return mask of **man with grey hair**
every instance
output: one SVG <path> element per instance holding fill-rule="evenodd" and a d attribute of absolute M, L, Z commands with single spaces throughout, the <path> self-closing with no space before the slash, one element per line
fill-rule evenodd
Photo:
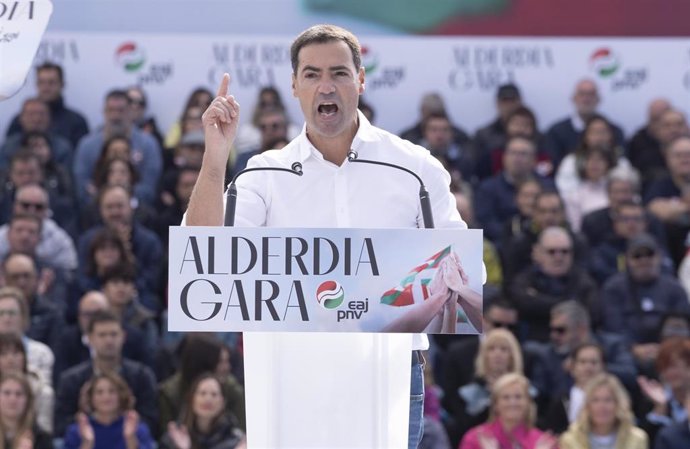
<path fill-rule="evenodd" d="M 574 382 L 565 366 L 570 362 L 569 357 L 573 350 L 584 343 L 597 343 L 602 349 L 607 371 L 617 376 L 627 387 L 631 388 L 635 386 L 637 372 L 633 357 L 622 337 L 616 334 L 601 332 L 593 332 L 591 328 L 591 319 L 588 311 L 581 303 L 575 300 L 569 300 L 556 305 L 551 309 L 549 325 L 549 343 L 542 343 L 528 342 L 525 346 L 526 350 L 531 350 L 539 355 L 533 369 L 532 380 L 534 385 L 542 394 L 555 395 L 568 390 Z"/>
<path fill-rule="evenodd" d="M 420 103 L 420 119 L 416 124 L 400 133 L 400 137 L 420 145 L 424 137 L 424 129 L 427 119 L 434 114 L 440 114 L 448 116 L 444 101 L 440 94 L 435 91 L 424 94 Z M 466 132 L 451 123 L 453 135 L 453 141 L 456 145 L 465 147 L 470 144 L 470 139 Z"/>

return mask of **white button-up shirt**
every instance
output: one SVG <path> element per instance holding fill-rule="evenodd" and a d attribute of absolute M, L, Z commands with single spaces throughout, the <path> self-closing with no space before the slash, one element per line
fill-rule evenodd
<path fill-rule="evenodd" d="M 238 192 L 235 222 L 236 227 L 266 226 L 273 227 L 310 227 L 401 228 L 424 227 L 419 197 L 419 182 L 410 174 L 393 168 L 348 161 L 339 166 L 326 160 L 307 138 L 305 125 L 300 135 L 282 149 L 267 151 L 250 159 L 247 167 L 277 167 L 290 168 L 294 162 L 301 162 L 303 169 L 303 177 L 283 172 L 262 171 L 243 174 L 236 182 Z M 455 196 L 449 191 L 450 177 L 439 161 L 425 149 L 379 128 L 372 126 L 363 115 L 359 112 L 359 127 L 352 144 L 352 150 L 357 151 L 359 159 L 387 162 L 410 169 L 421 178 L 429 193 L 434 223 L 437 228 L 449 228 L 468 229 L 457 210 Z M 428 349 L 428 341 L 424 336 L 414 335 L 413 349 Z"/>

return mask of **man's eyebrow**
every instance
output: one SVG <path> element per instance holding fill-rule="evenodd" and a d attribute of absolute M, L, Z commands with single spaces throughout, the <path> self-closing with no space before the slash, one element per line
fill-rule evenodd
<path fill-rule="evenodd" d="M 311 71 L 320 72 L 321 70 L 322 69 L 309 65 L 307 65 L 303 67 L 301 71 L 303 72 L 307 71 Z"/>

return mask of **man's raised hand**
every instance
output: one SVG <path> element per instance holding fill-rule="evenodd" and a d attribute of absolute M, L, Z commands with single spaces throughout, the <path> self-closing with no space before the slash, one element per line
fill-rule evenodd
<path fill-rule="evenodd" d="M 228 88 L 230 81 L 230 75 L 225 73 L 218 88 L 217 95 L 203 114 L 202 119 L 204 130 L 206 149 L 205 158 L 211 158 L 210 162 L 216 167 L 224 167 L 227 162 L 230 150 L 236 136 L 240 113 L 240 109 L 239 104 L 232 95 L 228 95 Z"/>

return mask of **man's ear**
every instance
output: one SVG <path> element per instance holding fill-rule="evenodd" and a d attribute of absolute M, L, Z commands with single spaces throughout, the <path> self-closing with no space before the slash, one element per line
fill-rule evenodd
<path fill-rule="evenodd" d="M 364 93 L 365 89 L 365 69 L 362 67 L 360 67 L 358 75 L 359 87 L 359 93 L 360 95 Z"/>
<path fill-rule="evenodd" d="M 294 72 L 291 77 L 292 81 L 291 83 L 292 93 L 293 97 L 297 97 L 296 90 L 296 85 L 295 87 L 296 81 L 296 76 Z"/>

